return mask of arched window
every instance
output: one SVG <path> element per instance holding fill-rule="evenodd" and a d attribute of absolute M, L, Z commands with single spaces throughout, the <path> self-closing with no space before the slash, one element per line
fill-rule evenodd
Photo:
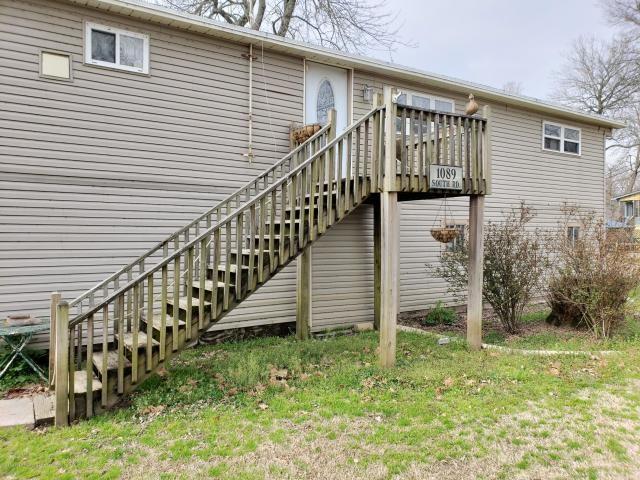
<path fill-rule="evenodd" d="M 321 124 L 326 124 L 328 120 L 328 111 L 335 107 L 334 93 L 330 81 L 325 79 L 320 85 L 317 98 L 317 122 Z"/>

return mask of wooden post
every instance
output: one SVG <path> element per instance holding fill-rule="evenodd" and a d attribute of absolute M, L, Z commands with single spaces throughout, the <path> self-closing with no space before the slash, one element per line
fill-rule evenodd
<path fill-rule="evenodd" d="M 58 292 L 51 292 L 50 313 L 50 321 L 49 344 L 49 387 L 52 388 L 55 382 L 55 351 L 56 353 L 55 344 L 56 329 L 57 307 L 61 300 L 61 294 Z"/>
<path fill-rule="evenodd" d="M 483 228 L 484 206 L 484 196 L 480 195 L 470 195 L 469 216 L 469 277 L 468 292 L 467 315 L 467 340 L 471 349 L 480 349 L 482 341 L 482 324 L 483 302 L 482 287 L 483 289 Z"/>
<path fill-rule="evenodd" d="M 311 248 L 309 245 L 297 259 L 297 294 L 296 299 L 297 303 L 296 320 L 296 338 L 299 340 L 306 340 L 310 338 L 312 318 L 312 257 Z"/>
<path fill-rule="evenodd" d="M 381 306 L 381 225 L 380 196 L 378 195 L 374 200 L 373 208 L 374 212 L 374 294 L 374 330 L 380 330 Z"/>
<path fill-rule="evenodd" d="M 69 419 L 69 400 L 68 396 L 69 380 L 69 306 L 66 301 L 62 301 L 57 305 L 56 321 L 55 348 L 55 426 L 64 426 L 68 425 Z"/>
<path fill-rule="evenodd" d="M 384 173 L 383 190 L 389 192 L 396 190 L 396 120 L 397 106 L 394 98 L 397 93 L 396 89 L 388 86 L 384 86 L 385 120 L 385 134 L 384 157 Z"/>
<path fill-rule="evenodd" d="M 399 220 L 398 193 L 385 191 L 380 194 L 380 225 L 381 229 L 380 242 L 381 255 L 380 280 L 380 363 L 382 367 L 390 367 L 395 364 L 396 354 L 396 329 L 398 308 L 399 262 Z"/>

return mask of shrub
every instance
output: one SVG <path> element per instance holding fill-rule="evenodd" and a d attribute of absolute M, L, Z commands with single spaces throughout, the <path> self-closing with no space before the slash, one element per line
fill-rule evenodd
<path fill-rule="evenodd" d="M 640 283 L 640 264 L 628 247 L 625 237 L 618 235 L 608 235 L 600 217 L 591 212 L 583 213 L 576 209 L 565 209 L 565 219 L 553 244 L 555 257 L 554 268 L 549 284 L 547 301 L 552 311 L 547 321 L 556 324 L 567 324 L 579 327 L 587 327 L 597 338 L 607 338 L 617 329 L 624 324 L 629 309 L 628 296 Z M 570 221 L 579 224 L 579 236 L 572 241 L 567 238 L 567 225 Z"/>
<path fill-rule="evenodd" d="M 453 325 L 457 319 L 457 315 L 453 309 L 445 307 L 441 301 L 438 301 L 435 307 L 429 311 L 423 320 L 423 324 L 428 326 L 445 325 Z"/>
<path fill-rule="evenodd" d="M 502 222 L 491 222 L 485 227 L 484 238 L 484 258 L 483 299 L 491 305 L 496 315 L 507 332 L 514 333 L 519 330 L 524 308 L 529 304 L 534 296 L 540 293 L 543 277 L 548 265 L 544 237 L 538 229 L 532 229 L 528 227 L 535 215 L 531 208 L 522 203 L 519 208 L 511 210 Z M 455 250 L 444 252 L 441 256 L 440 263 L 432 269 L 435 274 L 448 281 L 450 292 L 460 298 L 465 298 L 468 282 L 469 247 L 466 239 Z"/>

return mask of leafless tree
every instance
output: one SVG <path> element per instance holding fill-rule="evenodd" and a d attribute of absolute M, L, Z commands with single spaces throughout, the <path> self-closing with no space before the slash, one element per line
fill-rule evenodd
<path fill-rule="evenodd" d="M 391 52 L 397 45 L 410 45 L 400 38 L 397 16 L 391 13 L 383 0 L 157 0 L 173 8 L 231 24 L 258 30 L 269 31 L 279 36 L 307 41 L 327 47 L 359 53 L 376 48 Z"/>
<path fill-rule="evenodd" d="M 563 70 L 556 74 L 558 87 L 552 96 L 555 100 L 591 113 L 613 116 L 618 116 L 640 92 L 640 66 L 636 43 L 631 36 L 620 36 L 608 42 L 590 37 L 584 37 L 577 40 L 572 47 Z"/>
<path fill-rule="evenodd" d="M 518 81 L 508 81 L 503 85 L 502 90 L 506 93 L 515 95 L 519 95 L 523 94 L 523 87 L 522 82 Z"/>
<path fill-rule="evenodd" d="M 633 0 L 603 0 L 602 2 L 604 9 L 612 23 L 636 28 L 640 27 L 640 2 Z"/>

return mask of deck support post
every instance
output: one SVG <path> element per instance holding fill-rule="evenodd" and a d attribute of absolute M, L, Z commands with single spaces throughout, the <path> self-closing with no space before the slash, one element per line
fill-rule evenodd
<path fill-rule="evenodd" d="M 69 306 L 66 301 L 62 301 L 57 306 L 55 340 L 55 426 L 67 426 L 69 422 L 69 349 Z"/>
<path fill-rule="evenodd" d="M 50 388 L 54 386 L 55 376 L 54 377 L 55 367 L 55 353 L 56 351 L 55 344 L 57 308 L 61 300 L 61 293 L 57 292 L 51 292 L 50 313 L 50 323 L 49 346 L 49 386 Z"/>
<path fill-rule="evenodd" d="M 374 276 L 374 329 L 379 332 L 380 329 L 381 307 L 381 223 L 380 200 L 380 195 L 376 195 L 373 200 L 374 222 Z"/>
<path fill-rule="evenodd" d="M 298 257 L 296 266 L 297 270 L 296 303 L 296 338 L 299 340 L 306 340 L 310 338 L 312 317 L 312 247 L 308 246 Z"/>
<path fill-rule="evenodd" d="M 399 218 L 398 193 L 385 191 L 380 194 L 380 209 L 381 225 L 380 246 L 381 251 L 380 280 L 380 366 L 385 367 L 391 367 L 395 365 L 396 355 L 396 335 L 399 293 Z"/>
<path fill-rule="evenodd" d="M 469 275 L 467 309 L 467 340 L 470 347 L 477 350 L 481 348 L 482 340 L 483 288 L 483 235 L 484 203 L 485 197 L 482 195 L 471 195 L 469 206 Z"/>

